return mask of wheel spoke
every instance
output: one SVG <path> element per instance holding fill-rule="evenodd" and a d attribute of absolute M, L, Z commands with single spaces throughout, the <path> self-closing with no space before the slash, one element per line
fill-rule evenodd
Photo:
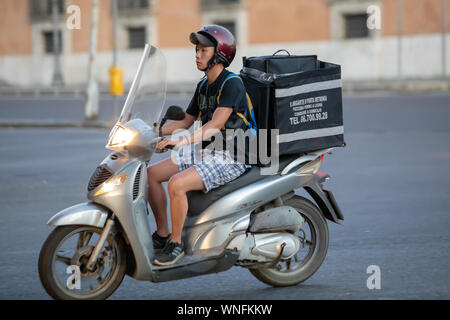
<path fill-rule="evenodd" d="M 290 259 L 286 261 L 286 269 L 289 270 L 290 270 L 291 263 L 291 259 Z"/>
<path fill-rule="evenodd" d="M 87 246 L 93 234 L 92 232 L 88 232 L 86 231 L 81 233 L 80 232 L 79 236 L 76 249 L 79 250 L 79 249 L 84 247 Z"/>
<path fill-rule="evenodd" d="M 56 260 L 61 262 L 69 266 L 71 265 L 71 263 L 72 259 L 70 258 L 59 255 L 56 255 Z"/>
<path fill-rule="evenodd" d="M 76 247 L 76 250 L 78 250 L 84 246 L 84 236 L 85 232 L 81 232 L 79 235 Z"/>
<path fill-rule="evenodd" d="M 96 277 L 97 282 L 101 285 L 103 283 L 104 279 L 102 279 L 101 274 L 98 274 L 97 279 Z"/>

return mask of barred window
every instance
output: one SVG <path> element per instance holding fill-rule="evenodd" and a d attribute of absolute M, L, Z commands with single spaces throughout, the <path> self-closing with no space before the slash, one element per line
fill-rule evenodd
<path fill-rule="evenodd" d="M 129 45 L 129 49 L 142 48 L 145 46 L 146 40 L 146 28 L 144 27 L 129 27 L 128 30 Z"/>
<path fill-rule="evenodd" d="M 48 18 L 52 16 L 52 11 L 54 2 L 51 0 L 29 0 L 30 2 L 30 13 L 32 18 Z M 64 15 L 65 11 L 64 0 L 56 0 L 57 9 L 59 15 Z"/>
<path fill-rule="evenodd" d="M 54 39 L 54 35 L 53 31 L 45 31 L 44 33 L 43 31 L 44 45 L 44 49 L 45 53 L 54 53 L 54 45 L 53 41 Z M 61 53 L 62 51 L 62 34 L 61 30 L 57 30 L 58 41 L 58 51 L 56 52 Z"/>
<path fill-rule="evenodd" d="M 145 9 L 149 8 L 149 0 L 118 0 L 118 7 L 119 11 L 133 10 L 138 9 Z"/>
<path fill-rule="evenodd" d="M 201 6 L 203 7 L 211 5 L 230 5 L 239 4 L 240 2 L 240 0 L 201 0 Z"/>
<path fill-rule="evenodd" d="M 367 27 L 367 21 L 368 17 L 366 13 L 359 14 L 344 14 L 345 28 L 345 38 L 364 38 L 369 37 L 369 31 Z"/>

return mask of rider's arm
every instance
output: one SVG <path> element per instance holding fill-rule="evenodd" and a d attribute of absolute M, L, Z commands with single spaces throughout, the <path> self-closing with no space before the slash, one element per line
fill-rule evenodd
<path fill-rule="evenodd" d="M 163 149 L 165 153 L 167 145 L 184 145 L 202 141 L 206 140 L 221 130 L 224 126 L 229 117 L 233 111 L 233 108 L 229 107 L 218 107 L 215 111 L 213 115 L 212 119 L 200 128 L 192 133 L 179 138 L 178 140 L 164 139 L 157 144 L 157 149 Z M 164 129 L 163 134 L 169 131 L 166 126 L 163 126 Z M 173 121 L 178 123 L 179 126 L 182 122 L 182 121 Z M 190 123 L 189 117 L 186 123 Z M 191 115 L 191 117 L 196 118 Z"/>
<path fill-rule="evenodd" d="M 162 135 L 165 136 L 171 135 L 176 129 L 187 129 L 193 124 L 196 119 L 196 118 L 188 113 L 185 113 L 185 118 L 182 120 L 176 121 L 172 121 L 169 123 L 165 124 L 162 128 Z"/>
<path fill-rule="evenodd" d="M 200 128 L 187 136 L 190 143 L 200 142 L 206 140 L 221 130 L 224 126 L 229 117 L 233 111 L 233 108 L 229 107 L 218 107 L 215 111 L 211 120 L 204 125 Z"/>

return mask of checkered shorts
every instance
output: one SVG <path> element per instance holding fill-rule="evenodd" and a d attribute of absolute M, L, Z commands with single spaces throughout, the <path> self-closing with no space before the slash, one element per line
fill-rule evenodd
<path fill-rule="evenodd" d="M 195 150 L 194 145 L 180 147 L 176 156 L 176 161 L 179 171 L 187 169 L 193 166 L 200 175 L 205 186 L 204 193 L 206 193 L 210 190 L 225 184 L 235 179 L 244 173 L 251 166 L 234 161 L 227 150 L 222 151 L 205 149 L 199 149 Z"/>

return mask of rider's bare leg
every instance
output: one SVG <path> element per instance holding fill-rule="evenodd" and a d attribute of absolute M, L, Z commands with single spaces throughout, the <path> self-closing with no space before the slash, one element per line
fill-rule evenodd
<path fill-rule="evenodd" d="M 169 179 L 168 186 L 168 191 L 170 199 L 170 203 L 172 224 L 172 232 L 171 239 L 181 244 L 181 236 L 184 223 L 188 209 L 188 202 L 186 194 L 188 191 L 205 189 L 201 176 L 193 166 L 174 175 Z"/>
<path fill-rule="evenodd" d="M 167 199 L 162 182 L 167 181 L 174 175 L 179 172 L 178 165 L 173 162 L 171 158 L 168 158 L 148 167 L 147 172 L 149 191 L 149 202 L 154 215 L 157 227 L 157 234 L 165 238 L 170 232 L 168 224 L 167 207 Z"/>

